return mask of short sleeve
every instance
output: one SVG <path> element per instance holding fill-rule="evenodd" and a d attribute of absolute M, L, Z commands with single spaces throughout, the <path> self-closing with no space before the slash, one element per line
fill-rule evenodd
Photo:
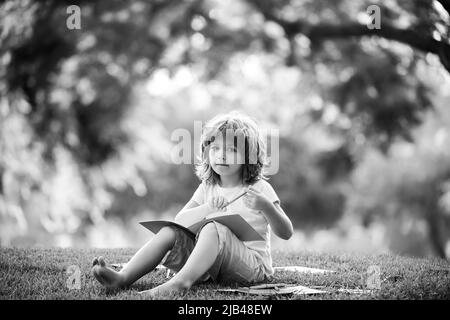
<path fill-rule="evenodd" d="M 202 182 L 198 187 L 191 198 L 191 200 L 195 201 L 196 203 L 200 205 L 205 203 L 205 192 L 204 183 Z"/>
<path fill-rule="evenodd" d="M 271 201 L 271 203 L 277 202 L 280 203 L 280 201 L 275 191 L 272 186 L 268 182 L 264 180 L 260 180 L 260 185 L 258 189 Z"/>

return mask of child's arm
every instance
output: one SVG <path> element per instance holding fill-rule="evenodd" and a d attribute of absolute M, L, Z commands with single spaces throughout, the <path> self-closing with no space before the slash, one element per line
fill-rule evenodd
<path fill-rule="evenodd" d="M 190 200 L 180 212 L 175 216 L 174 221 L 175 222 L 184 226 L 187 227 L 201 220 L 209 214 L 209 209 L 207 204 L 199 205 L 196 201 Z"/>
<path fill-rule="evenodd" d="M 287 240 L 292 236 L 293 232 L 293 227 L 291 222 L 289 218 L 278 203 L 273 203 L 262 194 L 262 193 L 251 187 L 248 190 L 248 194 L 245 199 L 244 203 L 249 207 L 256 210 L 261 210 L 267 219 L 274 233 L 279 237 L 285 240 Z"/>
<path fill-rule="evenodd" d="M 268 219 L 272 229 L 276 235 L 285 240 L 288 240 L 292 236 L 293 232 L 293 228 L 292 224 L 290 220 L 279 204 L 280 203 L 273 203 L 268 200 L 266 208 L 262 210 Z"/>
<path fill-rule="evenodd" d="M 210 214 L 219 211 L 226 210 L 226 206 L 227 202 L 223 197 L 213 197 L 210 201 L 204 204 L 200 205 L 194 200 L 190 200 L 185 206 L 175 217 L 174 222 L 182 225 L 188 227 L 197 222 L 200 221 Z"/>

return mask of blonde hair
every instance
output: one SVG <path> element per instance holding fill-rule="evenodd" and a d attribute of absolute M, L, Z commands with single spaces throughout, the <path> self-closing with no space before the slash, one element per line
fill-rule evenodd
<path fill-rule="evenodd" d="M 207 122 L 203 128 L 200 140 L 201 153 L 195 166 L 195 173 L 199 179 L 208 183 L 215 184 L 219 182 L 220 178 L 211 167 L 207 150 L 210 143 L 214 141 L 217 135 L 232 131 L 235 136 L 235 144 L 236 142 L 236 136 L 240 134 L 244 136 L 245 146 L 245 162 L 242 168 L 242 183 L 251 184 L 261 179 L 269 180 L 263 173 L 263 168 L 267 165 L 266 160 L 266 145 L 262 137 L 257 124 L 255 120 L 237 111 L 232 111 L 226 114 L 219 114 Z M 250 163 L 251 156 L 255 160 Z"/>

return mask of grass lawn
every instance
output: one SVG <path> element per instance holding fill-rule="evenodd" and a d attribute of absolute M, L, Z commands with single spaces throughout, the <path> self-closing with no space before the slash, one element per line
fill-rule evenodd
<path fill-rule="evenodd" d="M 290 272 L 276 272 L 271 283 L 281 283 L 296 284 L 331 291 L 326 294 L 305 296 L 301 295 L 289 295 L 272 297 L 242 294 L 216 292 L 215 289 L 227 286 L 214 284 L 204 284 L 194 287 L 187 293 L 168 296 L 164 299 L 221 299 L 327 299 L 450 299 L 450 265 L 448 261 L 437 259 L 421 259 L 390 255 L 364 256 L 360 255 L 315 253 L 300 251 L 294 253 L 278 252 L 273 252 L 274 266 L 296 265 L 333 270 L 337 272 L 328 274 L 298 274 Z M 138 292 L 166 282 L 166 273 L 161 270 L 154 271 L 139 280 L 127 290 L 106 290 L 90 275 L 92 257 L 102 255 L 110 262 L 127 262 L 136 249 L 93 249 L 81 250 L 77 249 L 43 248 L 24 249 L 12 248 L 0 248 L 0 299 L 144 299 Z M 381 270 L 381 289 L 364 294 L 351 294 L 336 292 L 338 288 L 366 289 L 365 280 L 366 270 L 371 265 L 378 265 Z M 81 271 L 81 290 L 69 290 L 66 283 L 69 276 L 66 271 L 69 265 L 78 265 Z"/>

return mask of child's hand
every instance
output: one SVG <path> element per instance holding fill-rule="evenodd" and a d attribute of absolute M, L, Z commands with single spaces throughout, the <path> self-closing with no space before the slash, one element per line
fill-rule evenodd
<path fill-rule="evenodd" d="M 212 197 L 208 203 L 208 206 L 212 212 L 222 211 L 226 211 L 228 209 L 225 207 L 228 203 L 228 202 L 225 198 L 221 196 L 216 196 L 218 197 Z"/>
<path fill-rule="evenodd" d="M 248 208 L 256 210 L 264 210 L 270 202 L 261 192 L 257 190 L 252 187 L 249 187 L 246 194 L 244 195 L 243 200 L 244 203 Z"/>

